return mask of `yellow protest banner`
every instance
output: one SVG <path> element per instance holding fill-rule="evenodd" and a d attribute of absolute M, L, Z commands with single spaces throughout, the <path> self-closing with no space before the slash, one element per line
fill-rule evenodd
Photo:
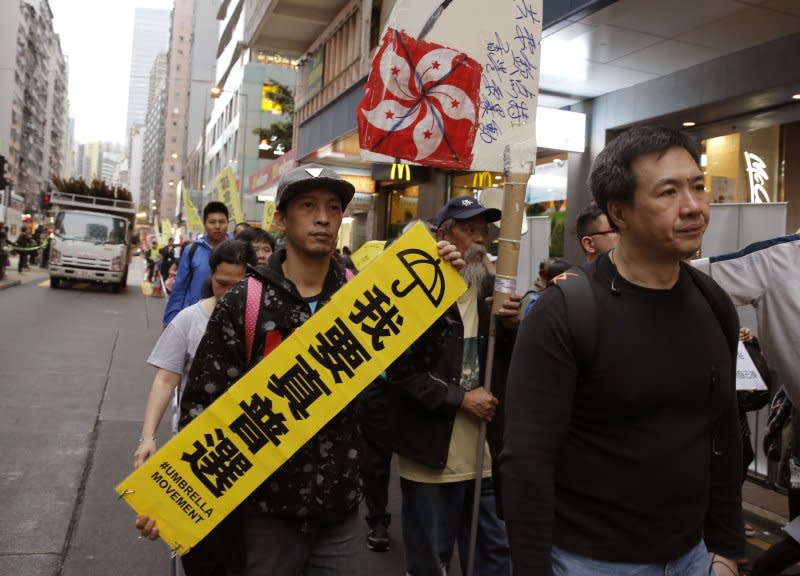
<path fill-rule="evenodd" d="M 204 231 L 203 223 L 197 209 L 192 202 L 189 192 L 183 185 L 182 179 L 179 183 L 179 190 L 183 197 L 183 201 L 184 211 L 183 215 L 187 225 L 187 229 L 189 233 L 196 235 L 202 234 Z"/>
<path fill-rule="evenodd" d="M 276 209 L 276 202 L 267 200 L 269 201 L 265 201 L 263 222 L 262 225 L 263 229 L 269 231 L 272 225 L 274 213 Z"/>
<path fill-rule="evenodd" d="M 350 281 L 322 308 L 147 461 L 115 488 L 138 513 L 155 518 L 162 539 L 181 556 L 187 552 L 382 372 L 428 328 L 467 288 L 457 271 L 440 259 L 434 240 L 422 224 L 417 224 L 380 256 L 376 264 Z"/>
<path fill-rule="evenodd" d="M 357 270 L 361 271 L 383 252 L 386 242 L 383 240 L 372 240 L 364 243 L 351 255 L 351 259 Z"/>
<path fill-rule="evenodd" d="M 171 221 L 167 220 L 168 221 L 162 221 L 161 226 L 162 224 L 162 244 L 166 245 L 170 238 L 174 238 L 174 230 L 173 225 Z"/>
<path fill-rule="evenodd" d="M 153 234 L 155 237 L 156 243 L 161 244 L 161 230 L 158 224 L 160 218 L 157 216 L 153 216 Z"/>
<path fill-rule="evenodd" d="M 225 204 L 229 211 L 230 218 L 236 223 L 243 222 L 243 217 L 236 180 L 231 168 L 227 167 L 217 175 L 216 182 L 218 200 Z"/>

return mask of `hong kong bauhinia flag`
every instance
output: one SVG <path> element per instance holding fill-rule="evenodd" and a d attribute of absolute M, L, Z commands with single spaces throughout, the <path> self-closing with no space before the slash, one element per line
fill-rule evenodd
<path fill-rule="evenodd" d="M 482 68 L 480 64 L 461 52 L 435 44 L 415 39 L 390 28 L 385 35 L 381 46 L 373 61 L 370 75 L 365 88 L 365 94 L 358 108 L 359 141 L 362 149 L 431 166 L 453 169 L 468 169 L 472 162 L 472 150 L 477 128 L 478 102 Z"/>

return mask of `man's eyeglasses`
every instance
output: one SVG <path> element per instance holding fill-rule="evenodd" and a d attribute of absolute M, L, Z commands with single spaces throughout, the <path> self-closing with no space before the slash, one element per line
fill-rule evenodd
<path fill-rule="evenodd" d="M 611 229 L 607 229 L 609 230 L 602 230 L 598 231 L 588 234 L 588 236 L 600 235 L 615 234 L 619 231 Z"/>

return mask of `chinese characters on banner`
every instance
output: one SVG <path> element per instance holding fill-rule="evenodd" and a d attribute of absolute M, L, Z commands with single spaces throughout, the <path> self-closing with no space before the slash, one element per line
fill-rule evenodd
<path fill-rule="evenodd" d="M 372 266 L 339 290 L 331 301 L 241 379 L 115 489 L 139 513 L 156 519 L 162 539 L 180 555 L 186 553 L 399 356 L 467 289 L 458 272 L 440 260 L 435 242 L 422 224 L 417 224 L 378 258 L 380 265 Z"/>
<path fill-rule="evenodd" d="M 431 51 L 421 58 L 411 49 L 405 50 L 404 46 L 418 42 L 413 36 L 422 30 L 440 3 L 427 0 L 397 0 L 388 21 L 389 30 L 373 64 L 364 101 L 359 109 L 359 136 L 364 160 L 392 163 L 396 156 L 425 165 L 444 166 L 437 156 L 449 148 L 443 143 L 427 153 L 441 133 L 441 141 L 466 120 L 468 108 L 463 105 L 462 91 L 476 107 L 476 124 L 470 164 L 458 168 L 472 170 L 504 171 L 504 146 L 512 144 L 521 145 L 521 158 L 528 162 L 536 156 L 535 125 L 538 88 L 542 8 L 542 0 L 456 0 L 443 9 L 420 45 Z M 470 69 L 478 70 L 480 85 L 477 96 L 473 101 L 472 78 L 456 74 L 456 65 L 464 55 L 472 62 Z M 390 137 L 383 137 L 387 130 L 405 136 L 410 144 L 397 137 L 394 145 L 389 144 Z M 434 60 L 451 68 L 439 75 L 434 74 Z M 369 93 L 373 87 L 383 90 L 382 99 Z M 430 129 L 424 118 L 434 118 L 436 129 Z M 393 30 L 403 30 L 412 37 L 399 35 Z M 452 55 L 445 61 L 440 55 L 446 52 Z M 459 159 L 466 158 L 465 152 L 459 149 Z M 390 33 L 405 40 L 391 40 Z M 458 110 L 457 118 L 453 117 L 452 109 Z M 365 138 L 364 131 L 373 133 Z"/>
<path fill-rule="evenodd" d="M 230 218 L 236 223 L 242 222 L 243 218 L 238 189 L 235 177 L 231 168 L 227 167 L 217 175 L 216 181 L 217 189 L 217 197 L 219 201 L 225 204 L 228 209 Z"/>

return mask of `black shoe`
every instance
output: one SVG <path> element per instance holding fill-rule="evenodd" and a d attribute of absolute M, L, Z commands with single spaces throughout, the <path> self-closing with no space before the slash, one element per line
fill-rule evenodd
<path fill-rule="evenodd" d="M 381 523 L 377 523 L 370 531 L 367 536 L 367 546 L 370 550 L 378 552 L 386 552 L 389 548 L 390 541 L 387 526 Z"/>

